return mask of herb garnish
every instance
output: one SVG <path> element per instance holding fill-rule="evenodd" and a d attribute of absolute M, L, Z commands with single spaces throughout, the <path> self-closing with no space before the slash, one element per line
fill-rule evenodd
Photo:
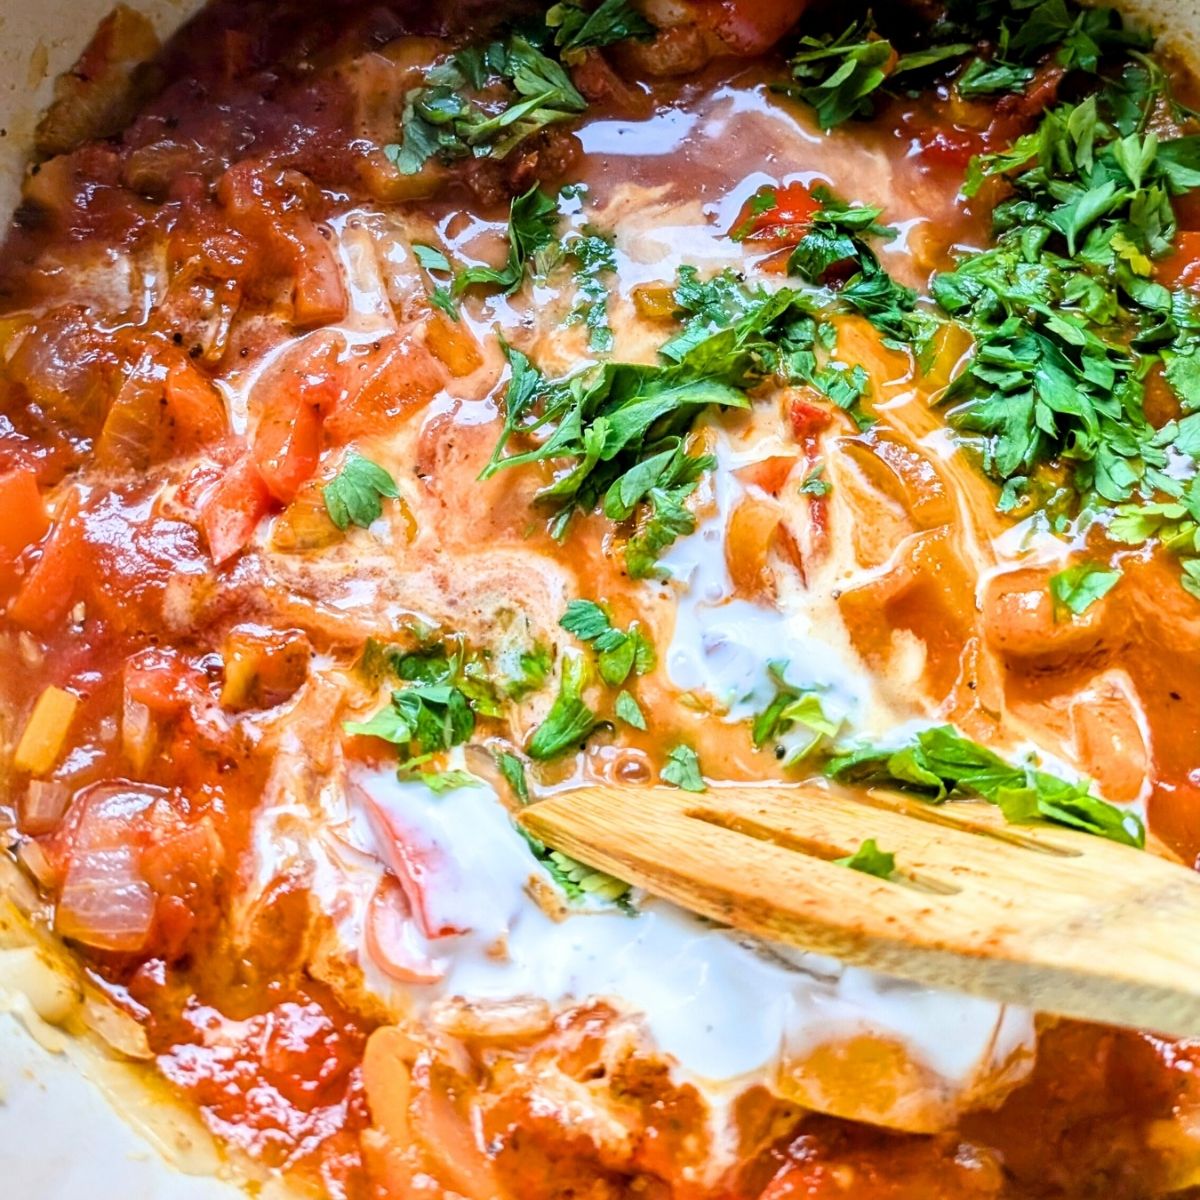
<path fill-rule="evenodd" d="M 564 0 L 550 7 L 546 14 L 546 24 L 554 31 L 554 40 L 564 61 L 572 64 L 583 59 L 585 50 L 600 48 L 626 40 L 645 40 L 654 36 L 655 28 L 625 0 L 604 0 L 591 11 L 579 0 Z"/>
<path fill-rule="evenodd" d="M 1120 570 L 1106 568 L 1092 562 L 1081 562 L 1049 577 L 1049 587 L 1056 614 L 1061 610 L 1066 610 L 1077 616 L 1081 614 L 1110 591 L 1123 576 Z"/>
<path fill-rule="evenodd" d="M 364 528 L 368 527 L 382 515 L 382 498 L 394 499 L 399 497 L 399 490 L 395 481 L 388 471 L 354 451 L 350 451 L 339 474 L 323 488 L 323 497 L 326 509 L 331 519 L 339 529 L 345 531 L 352 523 Z"/>
<path fill-rule="evenodd" d="M 938 804 L 952 793 L 978 796 L 998 806 L 1010 823 L 1024 823 L 1041 819 L 1137 847 L 1144 846 L 1145 830 L 1137 814 L 1120 809 L 1093 795 L 1087 785 L 1072 783 L 1030 766 L 1014 766 L 948 725 L 921 730 L 900 747 L 881 749 L 867 746 L 836 757 L 827 765 L 826 773 L 839 781 L 856 784 L 889 785 L 913 791 Z"/>
<path fill-rule="evenodd" d="M 891 878 L 895 873 L 895 857 L 893 853 L 880 850 L 875 840 L 871 838 L 863 841 L 853 855 L 832 860 L 833 864 L 841 866 L 886 880 Z"/>
<path fill-rule="evenodd" d="M 776 695 L 766 709 L 754 719 L 751 732 L 754 748 L 760 748 L 769 742 L 776 743 L 776 753 L 783 765 L 791 765 L 808 756 L 827 739 L 835 736 L 841 727 L 842 721 L 830 719 L 825 712 L 818 692 L 790 685 L 785 676 L 787 662 L 776 659 L 768 664 L 769 676 L 776 689 Z"/>
<path fill-rule="evenodd" d="M 562 660 L 559 691 L 547 716 L 534 732 L 526 748 L 530 758 L 541 761 L 551 759 L 585 742 L 598 723 L 598 718 L 583 700 L 583 691 L 588 679 L 587 663 L 580 654 L 565 654 Z"/>
<path fill-rule="evenodd" d="M 680 744 L 671 750 L 659 775 L 663 781 L 685 791 L 699 793 L 707 790 L 696 751 L 689 746 Z"/>
<path fill-rule="evenodd" d="M 560 626 L 584 642 L 590 643 L 597 654 L 597 663 L 600 675 L 604 682 L 615 687 L 624 683 L 633 671 L 642 676 L 655 668 L 656 656 L 653 644 L 645 635 L 636 621 L 626 633 L 614 627 L 604 609 L 592 601 L 577 599 L 571 601 L 559 622 Z"/>
<path fill-rule="evenodd" d="M 426 71 L 424 85 L 408 93 L 402 115 L 402 143 L 384 146 L 385 153 L 404 175 L 417 174 L 431 158 L 443 163 L 486 155 L 502 160 L 522 142 L 551 125 L 573 120 L 586 110 L 586 102 L 561 65 L 519 34 L 483 47 L 468 47 Z M 496 106 L 498 95 L 504 107 Z"/>
<path fill-rule="evenodd" d="M 527 264 L 536 258 L 538 253 L 555 242 L 559 213 L 556 201 L 535 185 L 528 192 L 511 200 L 508 230 L 508 254 L 504 266 L 497 268 L 482 266 L 471 267 L 459 272 L 454 281 L 454 296 L 460 295 L 475 285 L 495 286 L 508 295 L 518 290 L 523 282 Z"/>

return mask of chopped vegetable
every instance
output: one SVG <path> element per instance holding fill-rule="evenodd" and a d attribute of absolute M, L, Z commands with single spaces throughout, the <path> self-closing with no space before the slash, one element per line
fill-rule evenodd
<path fill-rule="evenodd" d="M 777 660 L 769 663 L 768 670 L 777 693 L 766 709 L 755 718 L 752 727 L 752 742 L 757 749 L 770 742 L 776 743 L 776 752 L 783 765 L 791 765 L 808 756 L 826 740 L 836 736 L 843 722 L 833 720 L 826 715 L 819 695 L 816 691 L 797 688 L 786 681 L 787 662 Z"/>
<path fill-rule="evenodd" d="M 528 803 L 530 798 L 524 762 L 512 752 L 504 751 L 496 754 L 496 762 L 501 774 L 522 804 Z"/>
<path fill-rule="evenodd" d="M 1091 562 L 1082 562 L 1050 577 L 1049 586 L 1056 610 L 1065 609 L 1078 616 L 1112 589 L 1123 575 L 1120 570 L 1105 568 Z"/>
<path fill-rule="evenodd" d="M 597 724 L 597 717 L 583 700 L 583 690 L 587 682 L 587 664 L 579 654 L 566 654 L 562 661 L 559 692 L 547 716 L 534 732 L 527 746 L 527 751 L 531 758 L 542 761 L 554 758 L 573 748 L 577 748 L 585 742 Z"/>
<path fill-rule="evenodd" d="M 998 806 L 1010 822 L 1023 823 L 1038 819 L 1060 824 L 1136 847 L 1144 846 L 1145 830 L 1137 814 L 1124 811 L 1091 794 L 1087 784 L 1074 784 L 1030 766 L 1014 766 L 946 725 L 919 731 L 900 747 L 883 749 L 866 746 L 831 759 L 826 773 L 842 782 L 872 785 L 891 785 L 918 792 L 937 804 L 955 792 L 980 797 Z"/>
<path fill-rule="evenodd" d="M 585 50 L 601 48 L 630 39 L 646 40 L 654 35 L 655 29 L 627 0 L 602 0 L 598 6 L 590 10 L 581 0 L 563 0 L 551 7 L 546 14 L 546 23 L 554 32 L 554 40 L 565 62 L 572 63 L 582 60 Z"/>
<path fill-rule="evenodd" d="M 22 733 L 13 756 L 13 768 L 34 775 L 43 775 L 49 772 L 61 754 L 79 705 L 79 697 L 56 686 L 49 686 L 43 690 L 36 702 Z"/>
<path fill-rule="evenodd" d="M 585 600 L 572 600 L 559 623 L 562 627 L 582 641 L 591 643 L 598 655 L 598 667 L 602 679 L 611 686 L 620 686 L 634 670 L 639 675 L 645 674 L 654 668 L 656 661 L 654 646 L 645 636 L 636 621 L 626 633 L 613 627 L 606 612 L 594 602 Z"/>
<path fill-rule="evenodd" d="M 670 751 L 660 774 L 663 781 L 686 791 L 698 793 L 706 791 L 707 787 L 702 775 L 698 756 L 694 749 L 686 745 L 678 745 Z"/>
<path fill-rule="evenodd" d="M 344 531 L 352 524 L 366 528 L 382 516 L 382 498 L 396 499 L 400 494 L 397 484 L 388 471 L 354 451 L 350 451 L 339 474 L 324 487 L 324 500 L 328 514 L 338 528 Z"/>
<path fill-rule="evenodd" d="M 635 697 L 623 689 L 618 695 L 614 707 L 615 715 L 627 724 L 644 732 L 647 728 L 647 720 Z"/>
<path fill-rule="evenodd" d="M 555 242 L 560 212 L 555 201 L 536 185 L 527 192 L 511 201 L 508 234 L 509 248 L 505 265 L 500 268 L 481 266 L 468 268 L 457 275 L 454 282 L 454 295 L 458 296 L 471 287 L 481 285 L 497 287 L 508 295 L 517 291 L 524 279 L 526 266 L 535 260 L 538 253 Z"/>
<path fill-rule="evenodd" d="M 468 47 L 426 71 L 424 85 L 407 93 L 401 123 L 402 143 L 384 146 L 385 153 L 403 175 L 419 173 L 431 158 L 443 163 L 487 155 L 502 160 L 528 138 L 551 125 L 573 120 L 586 110 L 586 102 L 559 63 L 542 52 L 525 37 L 514 33 L 485 47 Z M 491 98 L 498 89 L 507 95 L 499 110 Z"/>
<path fill-rule="evenodd" d="M 890 879 L 895 873 L 895 857 L 893 853 L 880 850 L 875 839 L 865 839 L 853 855 L 833 860 L 833 864 L 841 866 L 883 879 Z"/>

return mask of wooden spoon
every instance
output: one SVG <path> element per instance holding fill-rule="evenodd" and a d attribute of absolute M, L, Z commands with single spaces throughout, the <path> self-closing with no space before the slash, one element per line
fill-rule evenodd
<path fill-rule="evenodd" d="M 523 810 L 518 820 L 532 835 L 556 849 L 724 925 L 903 978 L 1071 1017 L 1192 1036 L 1200 1035 L 1200 876 L 1176 863 L 1090 835 L 1050 826 L 1008 826 L 994 807 L 969 800 L 935 806 L 894 792 L 846 790 L 818 784 L 721 786 L 697 795 L 666 787 L 591 786 L 552 797 Z M 831 861 L 852 855 L 868 837 L 896 856 L 896 873 L 886 881 Z"/>

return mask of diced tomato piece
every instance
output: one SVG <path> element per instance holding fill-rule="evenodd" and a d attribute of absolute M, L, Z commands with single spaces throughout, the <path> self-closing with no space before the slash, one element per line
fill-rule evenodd
<path fill-rule="evenodd" d="M 775 496 L 782 490 L 795 467 L 798 460 L 796 455 L 775 455 L 750 464 L 735 471 L 737 478 L 743 482 L 760 488 L 769 494 Z"/>
<path fill-rule="evenodd" d="M 201 445 L 219 440 L 225 435 L 227 426 L 225 405 L 216 388 L 198 369 L 183 358 L 171 367 L 166 378 L 165 391 L 170 418 L 174 424 L 176 439 L 192 445 Z"/>
<path fill-rule="evenodd" d="M 828 428 L 832 422 L 832 415 L 828 406 L 814 403 L 801 394 L 791 396 L 788 408 L 788 415 L 794 437 L 799 441 L 812 437 Z"/>
<path fill-rule="evenodd" d="M 1166 287 L 1175 289 L 1182 288 L 1200 290 L 1200 231 L 1183 231 L 1178 234 L 1170 254 L 1155 265 L 1155 279 Z"/>
<path fill-rule="evenodd" d="M 246 454 L 228 468 L 204 501 L 200 512 L 200 524 L 208 543 L 213 562 L 220 565 L 239 553 L 251 539 L 260 521 L 270 510 L 272 497 L 250 455 Z"/>
<path fill-rule="evenodd" d="M 812 217 L 821 207 L 806 184 L 794 182 L 776 189 L 762 189 L 743 207 L 732 232 L 739 239 L 774 247 L 795 245 L 807 232 L 812 222 Z"/>
<path fill-rule="evenodd" d="M 27 468 L 18 468 L 0 475 L 0 577 L 3 567 L 13 563 L 23 551 L 40 540 L 49 529 L 50 523 L 38 486 L 35 472 Z"/>
<path fill-rule="evenodd" d="M 126 662 L 124 670 L 125 693 L 129 699 L 163 715 L 174 715 L 206 696 L 205 675 L 197 668 L 186 662 L 169 650 L 152 648 L 135 655 Z"/>
<path fill-rule="evenodd" d="M 917 136 L 918 155 L 925 163 L 949 166 L 965 170 L 972 158 L 983 151 L 986 145 L 985 137 L 982 131 L 964 130 L 953 127 L 922 130 Z"/>
<path fill-rule="evenodd" d="M 294 320 L 298 326 L 309 327 L 340 321 L 346 314 L 347 298 L 340 268 L 329 243 L 315 224 L 306 218 L 300 218 L 287 238 L 294 247 L 296 276 L 293 297 Z"/>
<path fill-rule="evenodd" d="M 76 519 L 78 501 L 71 499 L 43 545 L 41 555 L 26 574 L 8 610 L 9 619 L 19 626 L 35 632 L 45 632 L 64 620 L 73 603 L 83 566 L 84 547 Z"/>
<path fill-rule="evenodd" d="M 712 29 L 734 53 L 747 55 L 757 55 L 773 46 L 802 15 L 811 0 L 704 0 L 700 12 Z"/>
<path fill-rule="evenodd" d="M 322 418 L 319 408 L 301 391 L 273 396 L 261 419 L 255 437 L 253 455 L 258 474 L 270 493 L 281 502 L 288 503 L 294 498 L 300 487 L 312 477 L 318 466 L 322 444 Z"/>
<path fill-rule="evenodd" d="M 445 963 L 433 960 L 421 950 L 413 919 L 412 909 L 404 890 L 393 876 L 383 875 L 369 905 L 364 931 L 366 948 L 376 965 L 391 977 L 408 983 L 431 984 L 439 982 L 446 974 Z"/>
<path fill-rule="evenodd" d="M 343 443 L 386 429 L 407 413 L 425 405 L 437 394 L 445 378 L 443 369 L 426 346 L 416 344 L 408 335 L 397 334 L 385 339 L 368 354 L 357 356 L 346 364 L 348 397 L 327 420 L 326 430 L 332 442 Z"/>

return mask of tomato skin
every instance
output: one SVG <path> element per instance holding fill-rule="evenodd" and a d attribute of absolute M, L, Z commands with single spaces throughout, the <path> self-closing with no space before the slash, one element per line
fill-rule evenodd
<path fill-rule="evenodd" d="M 820 433 L 830 426 L 832 417 L 828 407 L 813 403 L 798 395 L 789 400 L 788 415 L 793 435 L 799 441 L 804 441 Z"/>
<path fill-rule="evenodd" d="M 135 655 L 126 662 L 124 670 L 125 693 L 130 700 L 144 705 L 155 713 L 174 716 L 206 696 L 204 674 L 169 651 L 152 647 Z"/>
<path fill-rule="evenodd" d="M 813 216 L 821 207 L 806 184 L 794 182 L 773 190 L 775 203 L 772 208 L 758 212 L 754 211 L 755 201 L 762 191 L 746 202 L 737 219 L 733 232 L 739 239 L 759 246 L 777 248 L 794 246 L 809 231 Z"/>
<path fill-rule="evenodd" d="M 1200 290 L 1200 231 L 1183 231 L 1178 234 L 1171 252 L 1155 265 L 1155 280 L 1168 288 L 1179 289 Z"/>
<path fill-rule="evenodd" d="M 36 473 L 28 468 L 18 468 L 0 475 L 0 579 L 5 578 L 5 568 L 11 565 L 23 551 L 41 540 L 51 526 L 38 488 Z"/>
<path fill-rule="evenodd" d="M 176 439 L 188 445 L 201 445 L 218 440 L 226 434 L 226 416 L 223 402 L 215 387 L 197 369 L 184 359 L 173 365 L 167 374 L 165 390 L 170 415 L 175 424 Z"/>
<path fill-rule="evenodd" d="M 202 504 L 199 522 L 215 565 L 221 565 L 239 553 L 251 539 L 260 521 L 270 511 L 272 496 L 260 475 L 251 455 L 246 453 L 226 470 Z"/>
<path fill-rule="evenodd" d="M 83 568 L 83 545 L 76 519 L 77 502 L 70 502 L 43 544 L 41 556 L 27 572 L 8 610 L 8 618 L 17 625 L 34 632 L 45 633 L 63 621 L 74 603 L 76 588 Z"/>
<path fill-rule="evenodd" d="M 300 393 L 281 397 L 269 406 L 261 421 L 254 441 L 253 456 L 258 475 L 272 496 L 283 503 L 291 503 L 300 487 L 316 472 L 322 446 L 322 417 L 318 407 Z"/>

